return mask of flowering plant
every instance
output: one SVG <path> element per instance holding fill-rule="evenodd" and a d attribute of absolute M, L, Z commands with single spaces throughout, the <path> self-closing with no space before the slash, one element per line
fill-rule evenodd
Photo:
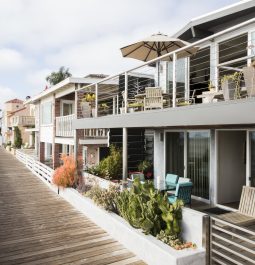
<path fill-rule="evenodd" d="M 74 184 L 76 180 L 76 164 L 73 156 L 62 155 L 61 158 L 62 162 L 63 160 L 63 165 L 57 168 L 54 173 L 53 176 L 53 183 L 58 186 L 66 188 L 67 187 L 73 187 Z"/>
<path fill-rule="evenodd" d="M 93 93 L 86 93 L 84 96 L 83 101 L 88 102 L 94 102 L 95 100 L 95 94 Z"/>

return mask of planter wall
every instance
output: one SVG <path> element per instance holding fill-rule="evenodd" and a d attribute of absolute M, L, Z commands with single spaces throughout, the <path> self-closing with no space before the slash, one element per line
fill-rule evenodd
<path fill-rule="evenodd" d="M 94 184 L 98 184 L 101 188 L 108 189 L 110 185 L 116 185 L 115 183 L 109 180 L 104 179 L 99 177 L 86 172 L 84 172 L 83 175 L 85 183 L 90 182 L 88 183 Z"/>
<path fill-rule="evenodd" d="M 185 234 L 190 236 L 194 238 L 199 238 L 198 242 L 193 242 L 198 245 L 198 249 L 186 249 L 178 251 L 168 246 L 150 235 L 145 235 L 140 231 L 132 227 L 123 219 L 119 216 L 115 214 L 107 212 L 95 205 L 90 199 L 86 198 L 73 189 L 60 190 L 60 195 L 78 210 L 83 213 L 95 223 L 106 231 L 114 238 L 124 245 L 128 249 L 134 253 L 140 258 L 150 265 L 192 265 L 205 265 L 205 248 L 200 247 L 201 241 L 198 235 L 193 237 L 192 234 L 199 234 L 201 231 L 194 231 L 194 223 L 201 217 L 200 215 L 196 216 L 194 211 L 190 214 L 189 208 L 187 213 L 184 212 L 184 218 L 189 217 L 184 223 Z"/>

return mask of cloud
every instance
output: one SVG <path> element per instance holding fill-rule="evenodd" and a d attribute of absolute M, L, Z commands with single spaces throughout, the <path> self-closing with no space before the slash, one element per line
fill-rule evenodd
<path fill-rule="evenodd" d="M 20 69 L 26 67 L 29 63 L 19 51 L 12 49 L 7 48 L 4 48 L 0 49 L 0 69 L 2 72 L 11 71 L 18 69 Z"/>
<path fill-rule="evenodd" d="M 0 84 L 0 109 L 3 109 L 4 103 L 9 100 L 15 98 L 17 98 L 17 93 L 12 89 L 8 87 L 2 86 Z"/>
<path fill-rule="evenodd" d="M 51 72 L 52 71 L 48 68 L 44 68 L 42 69 L 31 71 L 27 74 L 25 78 L 27 83 L 34 88 L 35 89 L 33 89 L 29 91 L 31 93 L 28 95 L 33 95 L 37 93 L 38 93 L 44 89 L 47 83 L 45 79 Z"/>
<path fill-rule="evenodd" d="M 44 88 L 46 75 L 62 66 L 69 67 L 74 76 L 83 76 L 89 73 L 105 73 L 112 74 L 129 68 L 141 62 L 135 60 L 122 58 L 119 48 L 123 46 L 148 36 L 159 31 L 169 35 L 173 34 L 182 27 L 191 19 L 231 3 L 237 2 L 237 0 L 216 0 L 208 2 L 201 0 L 194 0 L 190 1 L 184 0 L 130 0 L 126 1 L 122 0 L 53 0 L 14 0 L 10 1 L 0 0 L 0 24 L 4 25 L 0 32 L 0 70 L 5 73 L 0 76 L 0 84 L 6 84 L 25 96 Z"/>

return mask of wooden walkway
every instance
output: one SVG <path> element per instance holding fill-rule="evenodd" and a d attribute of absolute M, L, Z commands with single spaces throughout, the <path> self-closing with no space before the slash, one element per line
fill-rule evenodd
<path fill-rule="evenodd" d="M 94 265 L 113 264 L 117 265 L 134 264 L 139 265 L 146 264 L 141 261 L 138 258 L 82 214 L 77 211 L 69 204 L 52 191 L 10 154 L 0 147 L 0 264 L 30 264 L 32 265 L 43 264 L 61 265 L 66 264 L 85 264 Z"/>

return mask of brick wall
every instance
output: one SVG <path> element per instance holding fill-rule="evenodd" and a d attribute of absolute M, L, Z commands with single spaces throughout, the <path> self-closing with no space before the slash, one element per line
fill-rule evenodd
<path fill-rule="evenodd" d="M 82 111 L 81 102 L 84 97 L 85 92 L 83 91 L 77 91 L 77 118 L 80 119 L 78 118 L 83 118 Z"/>
<path fill-rule="evenodd" d="M 60 166 L 60 159 L 59 155 L 60 151 L 60 144 L 54 144 L 53 153 L 53 169 L 55 169 Z"/>
<path fill-rule="evenodd" d="M 60 99 L 55 99 L 55 104 L 54 111 L 55 117 L 59 117 L 60 115 Z"/>

